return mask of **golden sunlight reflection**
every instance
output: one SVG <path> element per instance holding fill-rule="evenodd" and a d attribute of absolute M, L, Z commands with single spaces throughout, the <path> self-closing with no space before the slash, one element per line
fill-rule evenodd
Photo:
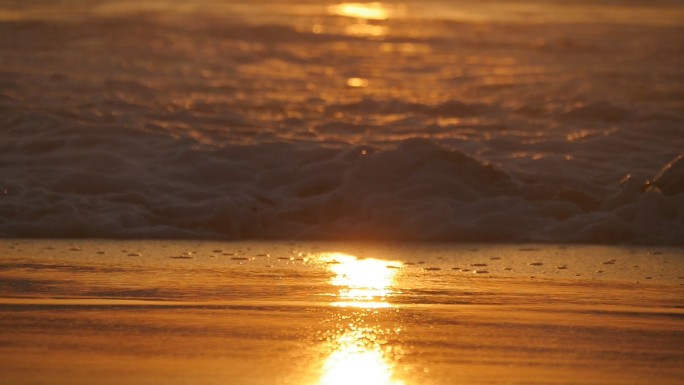
<path fill-rule="evenodd" d="M 387 300 L 393 293 L 392 288 L 395 284 L 395 277 L 400 266 L 400 262 L 382 260 L 371 258 L 358 258 L 352 255 L 340 253 L 321 254 L 318 258 L 333 275 L 328 283 L 339 289 L 337 296 L 341 300 L 332 306 L 354 308 L 351 313 L 346 310 L 338 315 L 338 327 L 331 330 L 324 346 L 329 353 L 323 362 L 317 385 L 404 385 L 403 381 L 397 379 L 395 369 L 397 357 L 402 350 L 392 344 L 395 335 L 402 331 L 399 325 L 381 327 L 373 324 L 371 315 L 378 317 L 382 315 L 394 314 L 395 309 L 379 309 L 391 307 Z"/>
<path fill-rule="evenodd" d="M 333 304 L 337 306 L 348 307 L 378 308 L 390 306 L 386 299 L 393 293 L 391 289 L 397 270 L 400 266 L 398 262 L 385 261 L 371 258 L 361 259 L 345 254 L 335 253 L 322 256 L 322 260 L 327 263 L 329 269 L 334 275 L 329 283 L 339 288 L 338 296 L 341 301 Z"/>
<path fill-rule="evenodd" d="M 372 25 L 363 21 L 361 22 L 350 25 L 345 28 L 345 32 L 347 35 L 361 37 L 382 37 L 388 34 L 388 29 L 386 26 Z"/>
<path fill-rule="evenodd" d="M 393 367 L 383 351 L 383 346 L 379 340 L 382 334 L 380 331 L 367 328 L 354 329 L 340 336 L 334 341 L 335 349 L 327 358 L 323 365 L 323 372 L 318 385 L 346 385 L 350 384 L 359 385 L 404 385 L 404 382 L 394 378 Z"/>
<path fill-rule="evenodd" d="M 386 20 L 389 16 L 389 10 L 383 3 L 372 2 L 374 3 L 345 3 L 334 5 L 329 7 L 329 13 L 335 15 L 355 18 L 369 20 Z"/>
<path fill-rule="evenodd" d="M 354 88 L 358 88 L 367 87 L 369 83 L 367 79 L 359 78 L 357 77 L 347 78 L 347 86 Z"/>

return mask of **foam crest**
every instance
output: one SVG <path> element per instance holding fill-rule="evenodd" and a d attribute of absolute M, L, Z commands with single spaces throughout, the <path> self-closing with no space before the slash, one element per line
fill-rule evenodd
<path fill-rule="evenodd" d="M 684 194 L 680 191 L 680 157 L 649 184 L 629 178 L 615 194 L 595 199 L 591 193 L 578 190 L 569 179 L 566 184 L 519 179 L 463 153 L 424 139 L 403 140 L 394 147 L 382 149 L 365 146 L 322 147 L 311 144 L 277 143 L 248 146 L 203 146 L 199 142 L 134 131 L 110 133 L 74 127 L 24 138 L 2 146 L 4 164 L 17 165 L 6 169 L 0 210 L 5 219 L 0 226 L 3 235 L 30 237 L 161 237 L 353 239 L 385 239 L 435 241 L 535 241 L 681 243 Z"/>

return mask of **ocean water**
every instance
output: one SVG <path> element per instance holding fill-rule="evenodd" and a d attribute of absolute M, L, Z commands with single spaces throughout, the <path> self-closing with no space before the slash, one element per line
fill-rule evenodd
<path fill-rule="evenodd" d="M 684 4 L 680 1 L 534 1 L 391 1 L 376 3 L 270 0 L 245 1 L 0 0 L 0 235 L 5 237 L 202 238 L 239 239 L 363 239 L 386 240 L 682 244 L 684 237 Z"/>

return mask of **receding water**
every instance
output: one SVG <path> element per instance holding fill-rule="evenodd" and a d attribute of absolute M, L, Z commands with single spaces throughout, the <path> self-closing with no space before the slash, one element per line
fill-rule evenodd
<path fill-rule="evenodd" d="M 521 384 L 540 382 L 548 384 L 678 384 L 684 375 L 682 367 L 684 334 L 684 273 L 682 249 L 545 245 L 528 249 L 513 245 L 451 245 L 249 242 L 244 243 L 133 241 L 14 240 L 0 242 L 0 369 L 6 384 L 137 384 L 328 385 L 339 384 L 382 385 Z M 488 271 L 477 274 L 459 267 L 484 264 Z"/>

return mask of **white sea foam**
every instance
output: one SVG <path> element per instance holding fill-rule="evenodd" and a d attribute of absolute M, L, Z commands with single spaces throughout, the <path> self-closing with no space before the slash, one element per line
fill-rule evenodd
<path fill-rule="evenodd" d="M 640 7 L 603 2 L 595 4 L 622 16 L 598 23 L 581 13 L 581 3 L 562 2 L 540 3 L 533 24 L 497 13 L 482 21 L 488 7 L 447 1 L 391 3 L 399 16 L 367 21 L 331 14 L 320 3 L 295 6 L 285 0 L 247 4 L 198 0 L 183 8 L 156 1 L 154 8 L 114 0 L 73 4 L 59 1 L 44 5 L 0 4 L 0 235 L 50 237 L 164 237 L 382 239 L 433 241 L 529 241 L 681 244 L 684 240 L 684 129 L 682 25 L 672 19 L 640 18 Z M 679 4 L 662 0 L 648 12 L 684 13 Z M 563 10 L 576 12 L 563 19 Z"/>

